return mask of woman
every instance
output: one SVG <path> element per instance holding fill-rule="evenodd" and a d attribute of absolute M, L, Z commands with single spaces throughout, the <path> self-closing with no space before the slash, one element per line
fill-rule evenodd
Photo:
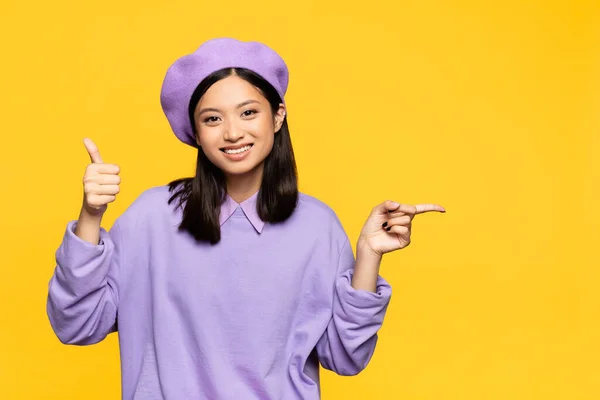
<path fill-rule="evenodd" d="M 374 207 L 358 239 L 356 261 L 350 243 L 335 213 L 320 200 L 298 192 L 294 157 L 286 119 L 285 95 L 289 71 L 280 56 L 264 44 L 223 38 L 208 41 L 191 54 L 181 57 L 167 71 L 161 94 L 161 104 L 177 139 L 198 149 L 196 176 L 145 190 L 115 222 L 109 233 L 100 227 L 102 216 L 119 191 L 119 167 L 103 162 L 96 146 L 88 139 L 84 140 L 92 162 L 84 175 L 84 200 L 79 219 L 68 223 L 63 240 L 56 254 L 57 266 L 50 282 L 47 310 L 52 327 L 63 343 L 85 345 L 101 342 L 110 332 L 119 331 L 122 377 L 123 399 L 319 399 L 319 365 L 343 375 L 357 375 L 371 359 L 391 294 L 390 285 L 378 275 L 382 255 L 409 245 L 411 221 L 417 213 L 446 210 L 436 205 L 414 206 L 387 201 Z"/>

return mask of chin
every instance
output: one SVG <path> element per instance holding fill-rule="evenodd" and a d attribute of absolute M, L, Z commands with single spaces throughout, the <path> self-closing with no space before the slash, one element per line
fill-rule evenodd
<path fill-rule="evenodd" d="M 250 173 L 253 169 L 246 169 L 248 168 L 243 169 L 239 168 L 231 169 L 233 168 L 230 168 L 226 169 L 221 169 L 226 176 L 243 176 Z"/>
<path fill-rule="evenodd" d="M 225 175 L 234 176 L 239 176 L 250 175 L 258 170 L 258 169 L 261 165 L 260 163 L 259 165 L 251 166 L 246 166 L 240 165 L 233 168 L 232 169 L 230 165 L 225 168 L 221 168 Z"/>

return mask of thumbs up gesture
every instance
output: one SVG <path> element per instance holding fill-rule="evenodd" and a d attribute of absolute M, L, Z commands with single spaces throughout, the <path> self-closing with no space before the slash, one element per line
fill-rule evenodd
<path fill-rule="evenodd" d="M 87 166 L 83 180 L 84 192 L 83 211 L 92 216 L 101 217 L 107 209 L 107 204 L 114 201 L 120 190 L 120 177 L 118 176 L 120 169 L 118 165 L 104 163 L 97 147 L 92 140 L 85 138 L 84 143 L 92 162 Z"/>

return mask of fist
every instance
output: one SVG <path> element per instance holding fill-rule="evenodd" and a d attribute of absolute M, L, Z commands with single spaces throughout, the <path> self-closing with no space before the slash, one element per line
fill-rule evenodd
<path fill-rule="evenodd" d="M 84 196 L 83 207 L 84 211 L 93 216 L 102 216 L 106 210 L 108 203 L 115 201 L 116 197 L 120 190 L 120 176 L 119 178 L 120 168 L 114 164 L 107 164 L 103 162 L 97 147 L 91 140 L 86 138 L 84 144 L 90 157 L 91 163 L 86 167 L 85 174 L 83 178 Z"/>

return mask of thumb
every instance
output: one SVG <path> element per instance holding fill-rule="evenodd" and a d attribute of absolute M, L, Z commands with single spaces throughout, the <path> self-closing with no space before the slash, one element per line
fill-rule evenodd
<path fill-rule="evenodd" d="M 383 201 L 381 212 L 383 213 L 395 211 L 400 207 L 400 204 L 397 202 L 389 200 L 388 200 L 384 202 Z"/>
<path fill-rule="evenodd" d="M 89 138 L 85 138 L 84 140 L 84 144 L 87 150 L 90 157 L 92 163 L 103 163 L 103 162 L 98 149 L 94 142 L 90 139 Z"/>
<path fill-rule="evenodd" d="M 396 202 L 389 200 L 388 200 L 381 203 L 374 207 L 372 214 L 383 215 L 396 210 L 400 207 L 400 204 Z"/>

